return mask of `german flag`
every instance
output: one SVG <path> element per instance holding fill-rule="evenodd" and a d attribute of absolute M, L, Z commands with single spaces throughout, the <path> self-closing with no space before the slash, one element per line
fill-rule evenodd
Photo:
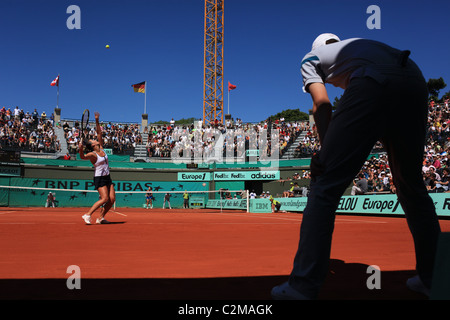
<path fill-rule="evenodd" d="M 134 87 L 134 92 L 138 92 L 145 93 L 146 86 L 146 82 L 142 82 L 137 84 L 132 85 L 133 89 Z"/>

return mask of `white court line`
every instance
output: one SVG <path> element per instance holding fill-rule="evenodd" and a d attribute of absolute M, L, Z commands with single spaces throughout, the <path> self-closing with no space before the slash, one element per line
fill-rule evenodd
<path fill-rule="evenodd" d="M 361 223 L 367 223 L 372 224 L 370 223 L 377 224 L 385 224 L 388 222 L 384 221 L 376 221 L 362 220 L 348 219 L 344 218 L 342 219 L 338 217 L 336 217 L 336 222 L 344 222 Z"/>
<path fill-rule="evenodd" d="M 284 222 L 277 222 L 273 223 L 269 222 L 205 222 L 200 224 L 217 225 L 256 225 L 254 224 L 263 225 L 292 225 L 292 223 Z M 140 222 L 138 223 L 129 223 L 129 224 L 150 225 L 188 225 L 186 224 L 193 225 L 199 225 L 199 223 L 197 222 L 192 222 L 188 223 L 184 222 Z"/>
<path fill-rule="evenodd" d="M 120 215 L 124 216 L 128 216 L 125 214 L 121 213 L 117 211 L 112 210 L 110 211 Z"/>
<path fill-rule="evenodd" d="M 64 224 L 78 224 L 76 223 L 46 223 L 28 222 L 13 222 L 1 223 L 0 221 L 0 225 L 34 225 L 51 224 L 59 225 Z"/>
<path fill-rule="evenodd" d="M 286 220 L 289 221 L 300 221 L 300 219 L 296 219 L 292 218 L 277 216 L 269 216 L 255 215 L 251 213 L 243 213 L 239 214 L 235 213 L 236 214 L 230 213 L 221 213 L 205 212 L 204 214 L 216 215 L 223 216 L 225 215 L 230 216 L 253 218 L 272 219 Z"/>

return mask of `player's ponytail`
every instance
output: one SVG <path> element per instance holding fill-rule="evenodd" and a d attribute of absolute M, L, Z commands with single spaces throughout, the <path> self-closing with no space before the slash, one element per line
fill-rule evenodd
<path fill-rule="evenodd" d="M 93 147 L 92 146 L 91 141 L 87 141 L 86 144 L 86 150 L 87 152 L 91 152 L 93 151 Z"/>

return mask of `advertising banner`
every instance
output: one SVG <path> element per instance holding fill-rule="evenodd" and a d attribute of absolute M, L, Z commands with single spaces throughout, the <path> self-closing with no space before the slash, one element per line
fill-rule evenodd
<path fill-rule="evenodd" d="M 209 181 L 213 180 L 218 181 L 233 181 L 256 180 L 280 180 L 280 171 L 230 171 L 208 172 L 194 172 L 178 172 L 178 181 Z"/>
<path fill-rule="evenodd" d="M 223 209 L 235 209 L 246 210 L 247 208 L 246 203 L 248 202 L 244 199 L 227 199 L 219 200 L 221 199 L 217 199 L 215 200 L 208 200 L 207 205 L 208 208 L 213 208 L 218 209 L 222 208 Z"/>
<path fill-rule="evenodd" d="M 190 172 L 178 172 L 178 181 L 211 181 L 212 175 L 212 173 L 210 172 L 197 172 L 194 171 Z"/>
<path fill-rule="evenodd" d="M 339 213 L 364 214 L 384 214 L 403 215 L 404 212 L 395 194 L 385 194 L 381 195 L 369 195 L 347 196 L 343 196 L 340 201 L 336 212 Z M 295 197 L 291 198 L 276 198 L 282 205 L 280 210 L 291 212 L 303 212 L 307 203 L 307 197 Z M 434 202 L 438 216 L 450 216 L 450 193 L 435 193 L 430 195 Z M 270 200 L 266 199 L 250 199 L 250 212 L 271 212 Z"/>
<path fill-rule="evenodd" d="M 224 172 L 214 172 L 214 180 L 217 181 L 225 180 L 229 181 L 234 180 L 280 180 L 280 171 L 244 171 L 236 172 L 226 171 Z"/>
<path fill-rule="evenodd" d="M 99 195 L 95 188 L 92 180 L 39 179 L 25 178 L 2 178 L 3 185 L 18 187 L 13 189 L 1 189 L 0 206 L 24 207 L 43 206 L 46 204 L 47 197 L 50 192 L 56 197 L 56 205 L 60 207 L 90 207 L 99 199 Z M 209 185 L 199 182 L 182 182 L 154 181 L 113 181 L 116 193 L 116 207 L 142 207 L 146 203 L 145 194 L 150 186 L 153 190 L 153 207 L 158 208 L 162 207 L 165 193 L 171 193 L 170 203 L 172 208 L 181 208 L 183 204 L 183 193 L 185 190 L 192 191 L 204 191 L 208 190 Z M 190 195 L 197 197 L 197 203 L 201 197 L 205 203 L 209 194 L 200 192 Z"/>

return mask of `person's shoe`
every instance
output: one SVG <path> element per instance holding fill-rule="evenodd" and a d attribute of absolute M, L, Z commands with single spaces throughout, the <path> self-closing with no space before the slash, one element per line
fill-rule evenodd
<path fill-rule="evenodd" d="M 91 224 L 91 216 L 87 214 L 84 214 L 82 217 L 82 218 L 85 222 L 87 224 Z"/>
<path fill-rule="evenodd" d="M 300 293 L 296 290 L 291 287 L 288 282 L 286 282 L 282 284 L 273 288 L 271 292 L 272 298 L 275 300 L 310 300 L 310 299 Z"/>
<path fill-rule="evenodd" d="M 99 219 L 97 219 L 96 222 L 98 224 L 109 224 L 110 222 L 103 218 Z"/>
<path fill-rule="evenodd" d="M 425 286 L 418 275 L 408 279 L 406 283 L 407 287 L 411 290 L 416 292 L 421 293 L 427 296 L 428 298 L 430 295 L 430 289 Z"/>

